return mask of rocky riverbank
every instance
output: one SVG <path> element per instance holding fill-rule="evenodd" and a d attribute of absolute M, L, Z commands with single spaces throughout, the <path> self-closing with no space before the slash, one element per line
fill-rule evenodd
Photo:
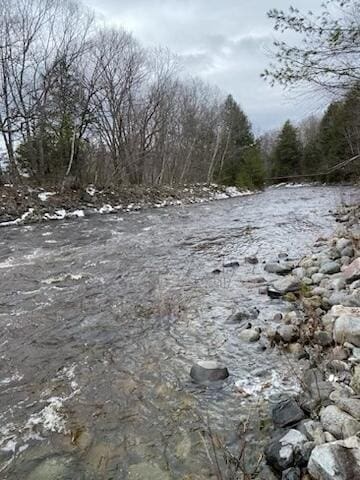
<path fill-rule="evenodd" d="M 150 207 L 161 208 L 175 205 L 179 206 L 189 204 L 199 203 L 248 195 L 254 192 L 247 190 L 240 190 L 235 187 L 229 187 L 213 184 L 208 185 L 202 184 L 178 186 L 147 187 L 143 186 L 123 186 L 117 190 L 111 189 L 98 189 L 91 184 L 85 190 L 71 189 L 62 190 L 35 188 L 28 186 L 15 186 L 11 184 L 0 185 L 0 227 L 5 226 L 41 222 L 51 220 L 60 220 L 66 218 L 79 218 L 97 214 L 119 213 L 136 211 Z"/>
<path fill-rule="evenodd" d="M 279 316 L 277 327 L 268 328 L 262 335 L 262 341 L 273 347 L 280 348 L 292 354 L 300 361 L 305 363 L 300 376 L 293 379 L 301 384 L 301 393 L 296 396 L 284 396 L 273 405 L 271 413 L 274 426 L 273 434 L 265 450 L 265 459 L 279 479 L 286 480 L 351 480 L 360 479 L 360 239 L 359 206 L 342 208 L 336 215 L 340 227 L 330 239 L 320 238 L 315 245 L 315 253 L 298 261 L 283 258 L 265 265 L 265 271 L 279 275 L 279 279 L 261 291 L 272 298 L 283 297 L 293 303 L 293 311 Z"/>

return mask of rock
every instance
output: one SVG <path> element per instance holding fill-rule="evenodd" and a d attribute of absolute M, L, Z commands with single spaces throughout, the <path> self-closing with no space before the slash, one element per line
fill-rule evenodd
<path fill-rule="evenodd" d="M 217 362 L 213 361 L 199 361 L 198 363 L 192 366 L 190 373 L 191 378 L 197 383 L 211 382 L 216 381 L 223 380 L 229 377 L 229 373 L 227 368 L 218 364 Z"/>
<path fill-rule="evenodd" d="M 211 272 L 216 275 L 217 275 L 221 274 L 221 270 L 219 269 L 215 269 Z"/>
<path fill-rule="evenodd" d="M 329 360 L 331 361 L 327 362 L 327 366 L 328 370 L 329 370 L 336 373 L 347 371 L 351 370 L 350 369 L 350 365 L 349 367 L 348 363 L 338 360 Z"/>
<path fill-rule="evenodd" d="M 358 290 L 355 290 L 349 295 L 343 292 L 336 292 L 331 295 L 329 299 L 329 303 L 333 306 L 338 304 L 342 304 L 343 306 L 352 307 L 359 307 L 360 305 L 360 294 Z"/>
<path fill-rule="evenodd" d="M 304 350 L 302 345 L 298 343 L 290 343 L 288 346 L 288 351 L 292 354 L 296 355 L 300 355 L 304 353 Z"/>
<path fill-rule="evenodd" d="M 282 279 L 275 281 L 271 287 L 269 287 L 269 296 L 271 296 L 270 293 L 270 288 L 272 287 L 272 292 L 277 292 L 278 296 L 281 296 L 285 294 L 290 292 L 294 292 L 298 291 L 301 287 L 301 283 L 299 279 L 295 277 L 290 275 Z"/>
<path fill-rule="evenodd" d="M 340 344 L 344 344 L 345 342 L 349 342 L 356 346 L 356 347 L 360 347 L 360 317 L 351 316 L 347 315 L 342 315 L 337 318 L 334 325 L 333 336 L 336 343 Z"/>
<path fill-rule="evenodd" d="M 336 242 L 336 248 L 341 251 L 347 247 L 352 246 L 352 242 L 350 239 L 344 238 L 339 238 Z"/>
<path fill-rule="evenodd" d="M 307 273 L 304 267 L 298 267 L 294 269 L 293 268 L 292 274 L 299 278 L 300 279 L 304 279 L 302 278 L 306 277 Z"/>
<path fill-rule="evenodd" d="M 352 258 L 351 257 L 343 256 L 342 258 L 341 256 L 340 262 L 343 267 L 349 266 L 351 264 L 352 260 Z"/>
<path fill-rule="evenodd" d="M 349 287 L 350 291 L 352 291 L 356 290 L 360 288 L 360 280 L 355 280 L 357 281 L 352 282 Z"/>
<path fill-rule="evenodd" d="M 313 450 L 309 461 L 308 468 L 309 472 L 314 480 L 354 480 L 360 478 L 360 440 L 356 437 L 351 437 L 341 441 L 337 441 L 317 446 Z"/>
<path fill-rule="evenodd" d="M 344 279 L 342 278 L 336 278 L 331 281 L 329 287 L 337 291 L 344 290 L 346 287 L 346 283 Z"/>
<path fill-rule="evenodd" d="M 326 442 L 327 443 L 335 442 L 337 440 L 332 434 L 328 432 L 324 432 L 324 434 Z"/>
<path fill-rule="evenodd" d="M 354 368 L 354 372 L 352 378 L 351 383 L 350 385 L 355 392 L 356 394 L 360 395 L 360 366 L 355 366 Z"/>
<path fill-rule="evenodd" d="M 289 273 L 293 270 L 294 266 L 292 263 L 288 262 L 274 262 L 272 263 L 267 263 L 264 268 L 265 271 L 269 273 L 277 274 L 281 275 L 285 275 Z"/>
<path fill-rule="evenodd" d="M 327 274 L 334 274 L 340 272 L 340 267 L 338 263 L 334 261 L 327 261 L 322 264 L 320 269 L 320 273 Z"/>
<path fill-rule="evenodd" d="M 328 258 L 332 260 L 336 260 L 340 258 L 341 256 L 341 254 L 339 250 L 335 247 L 331 247 L 328 251 L 327 254 Z"/>
<path fill-rule="evenodd" d="M 337 396 L 336 400 L 334 400 L 337 406 L 342 410 L 350 415 L 357 420 L 360 421 L 360 399 L 354 398 L 348 398 L 340 396 Z"/>
<path fill-rule="evenodd" d="M 292 325 L 283 325 L 279 327 L 278 332 L 282 340 L 286 343 L 291 343 L 296 341 L 299 337 L 299 329 Z"/>
<path fill-rule="evenodd" d="M 327 292 L 327 290 L 325 288 L 321 287 L 316 287 L 312 289 L 312 291 L 313 295 L 318 296 L 324 296 Z"/>
<path fill-rule="evenodd" d="M 360 430 L 360 423 L 357 421 L 350 415 L 344 412 L 334 405 L 330 405 L 322 409 L 320 413 L 320 420 L 324 430 L 328 431 L 338 439 L 350 437 L 357 434 Z"/>
<path fill-rule="evenodd" d="M 307 277 L 303 277 L 302 279 L 302 283 L 305 285 L 309 286 L 313 284 L 313 283 L 312 279 Z"/>
<path fill-rule="evenodd" d="M 340 305 L 334 305 L 329 313 L 334 317 L 339 317 L 343 315 L 356 316 L 360 317 L 360 308 L 358 307 L 351 307 Z"/>
<path fill-rule="evenodd" d="M 275 470 L 280 472 L 303 463 L 302 459 L 301 448 L 307 441 L 306 437 L 298 430 L 290 429 L 287 433 L 281 432 L 274 437 L 265 449 L 265 456 L 268 463 Z"/>
<path fill-rule="evenodd" d="M 43 461 L 27 476 L 27 480 L 62 480 L 65 478 L 70 478 L 70 473 L 69 469 L 70 465 L 70 459 L 66 457 L 56 456 L 47 459 Z"/>
<path fill-rule="evenodd" d="M 251 328 L 250 329 L 246 329 L 240 332 L 239 336 L 242 340 L 252 343 L 250 342 L 255 342 L 259 340 L 260 338 L 260 333 L 258 330 Z"/>
<path fill-rule="evenodd" d="M 314 284 L 318 284 L 323 280 L 324 276 L 324 274 L 322 273 L 316 273 L 314 274 L 313 274 L 311 278 Z"/>
<path fill-rule="evenodd" d="M 257 318 L 259 314 L 259 310 L 255 307 L 248 309 L 247 308 L 243 308 L 234 314 L 231 315 L 227 318 L 226 323 L 229 324 L 239 324 L 243 322 L 243 321 L 247 321 L 252 320 Z"/>
<path fill-rule="evenodd" d="M 304 413 L 298 404 L 293 398 L 290 397 L 276 404 L 272 409 L 272 418 L 275 426 L 282 428 L 288 426 L 293 425 L 301 421 L 305 417 Z"/>
<path fill-rule="evenodd" d="M 240 263 L 237 261 L 233 261 L 225 263 L 223 265 L 224 268 L 229 268 L 240 267 Z"/>
<path fill-rule="evenodd" d="M 331 353 L 331 357 L 336 360 L 347 360 L 349 357 L 349 352 L 344 348 L 340 346 L 337 346 L 333 348 Z"/>
<path fill-rule="evenodd" d="M 311 420 L 307 420 L 302 423 L 302 429 L 308 439 L 314 442 L 318 445 L 325 443 L 325 437 L 323 429 L 321 424 L 322 423 Z"/>
<path fill-rule="evenodd" d="M 319 330 L 315 332 L 314 335 L 313 339 L 315 343 L 324 347 L 330 346 L 331 345 L 333 341 L 332 337 L 330 333 L 325 331 L 319 331 Z"/>
<path fill-rule="evenodd" d="M 354 255 L 354 249 L 350 246 L 349 246 L 345 248 L 341 251 L 341 256 L 344 257 L 348 257 L 352 258 Z"/>
<path fill-rule="evenodd" d="M 128 480 L 170 480 L 170 475 L 162 470 L 160 468 L 158 465 L 145 462 L 129 466 L 128 471 L 128 477 L 127 475 Z"/>
<path fill-rule="evenodd" d="M 319 269 L 318 267 L 314 266 L 315 267 L 311 267 L 307 269 L 307 276 L 309 276 L 311 278 L 314 274 L 318 273 Z"/>
<path fill-rule="evenodd" d="M 290 468 L 282 472 L 282 480 L 301 480 L 301 471 L 299 467 L 292 467 L 294 468 Z"/>
<path fill-rule="evenodd" d="M 267 295 L 268 293 L 268 288 L 267 286 L 264 286 L 260 287 L 258 291 L 259 293 L 259 294 L 263 295 Z"/>
<path fill-rule="evenodd" d="M 360 257 L 355 260 L 348 266 L 344 268 L 342 273 L 343 277 L 347 283 L 351 283 L 355 281 L 360 279 Z"/>
<path fill-rule="evenodd" d="M 245 257 L 245 262 L 249 264 L 255 265 L 259 263 L 259 261 L 257 257 L 255 256 L 248 256 L 250 257 Z"/>

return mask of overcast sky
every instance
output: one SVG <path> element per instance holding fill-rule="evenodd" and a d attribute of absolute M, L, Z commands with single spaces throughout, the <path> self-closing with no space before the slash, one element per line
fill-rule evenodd
<path fill-rule="evenodd" d="M 305 101 L 299 94 L 286 94 L 281 88 L 271 88 L 260 77 L 261 72 L 269 62 L 267 54 L 275 35 L 272 28 L 272 23 L 266 16 L 267 10 L 272 7 L 285 9 L 294 4 L 301 9 L 314 11 L 321 0 L 85 0 L 85 3 L 100 13 L 107 22 L 123 26 L 134 34 L 145 46 L 158 45 L 166 46 L 181 56 L 183 62 L 191 74 L 199 76 L 210 83 L 218 85 L 224 93 L 231 93 L 240 104 L 249 117 L 257 134 L 279 126 L 288 118 L 295 121 L 311 114 L 319 112 L 319 104 L 315 99 L 308 96 Z"/>

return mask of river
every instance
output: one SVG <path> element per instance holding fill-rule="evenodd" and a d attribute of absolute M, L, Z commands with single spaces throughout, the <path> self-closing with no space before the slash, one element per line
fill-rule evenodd
<path fill-rule="evenodd" d="M 260 194 L 198 205 L 145 210 L 124 215 L 109 215 L 7 228 L 0 230 L 0 326 L 0 477 L 9 480 L 31 480 L 200 479 L 211 478 L 214 469 L 211 445 L 206 439 L 206 427 L 218 433 L 231 448 L 241 418 L 254 416 L 259 422 L 268 400 L 278 393 L 296 389 L 296 381 L 289 373 L 289 363 L 274 349 L 263 350 L 259 343 L 247 344 L 238 337 L 240 326 L 227 324 L 225 319 L 242 307 L 257 307 L 261 312 L 254 324 L 263 328 L 270 324 L 275 313 L 286 309 L 286 303 L 259 294 L 254 277 L 265 276 L 263 263 L 283 252 L 296 259 L 308 252 L 317 237 L 327 235 L 336 227 L 335 220 L 329 212 L 342 202 L 349 202 L 356 191 L 347 187 L 272 188 Z M 209 388 L 192 384 L 189 375 L 190 366 L 198 359 L 218 359 L 230 370 L 230 378 Z M 250 265 L 244 261 L 248 255 L 258 255 L 259 265 Z M 223 268 L 224 263 L 239 261 L 240 267 Z"/>

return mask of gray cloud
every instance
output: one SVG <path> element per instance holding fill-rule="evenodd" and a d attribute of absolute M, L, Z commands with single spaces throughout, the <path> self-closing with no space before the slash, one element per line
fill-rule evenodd
<path fill-rule="evenodd" d="M 265 52 L 271 47 L 274 36 L 271 23 L 266 16 L 267 10 L 272 7 L 288 9 L 290 0 L 224 0 L 117 0 L 85 0 L 85 3 L 103 15 L 105 21 L 122 26 L 131 31 L 145 46 L 160 45 L 168 47 L 180 56 L 183 64 L 189 72 L 219 86 L 224 93 L 231 93 L 242 106 L 250 118 L 256 131 L 260 132 L 270 128 L 279 127 L 288 117 L 294 121 L 314 112 L 314 103 L 301 101 L 295 97 L 289 97 L 279 88 L 271 88 L 260 78 L 260 74 L 270 61 Z M 297 6 L 305 10 L 314 9 L 314 0 L 297 0 Z"/>

